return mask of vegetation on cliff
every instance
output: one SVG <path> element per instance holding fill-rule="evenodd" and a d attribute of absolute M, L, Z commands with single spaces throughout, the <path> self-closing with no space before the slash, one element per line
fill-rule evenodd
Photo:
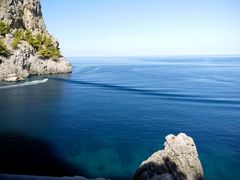
<path fill-rule="evenodd" d="M 0 42 L 0 56 L 8 57 L 10 54 L 10 52 L 7 47 L 1 39 Z"/>
<path fill-rule="evenodd" d="M 14 34 L 14 38 L 12 44 L 13 49 L 17 49 L 18 47 L 18 45 L 23 38 L 24 36 L 23 37 L 24 34 L 22 29 L 18 29 Z"/>
<path fill-rule="evenodd" d="M 1 21 L 0 22 L 0 35 L 6 36 L 5 35 L 10 32 L 10 26 L 7 24 Z"/>
<path fill-rule="evenodd" d="M 20 41 L 25 41 L 29 43 L 36 51 L 40 57 L 45 58 L 50 58 L 53 60 L 57 60 L 57 58 L 61 55 L 58 47 L 55 46 L 51 37 L 45 34 L 41 35 L 43 34 L 38 33 L 35 35 L 33 35 L 31 31 L 27 29 L 27 30 L 24 31 L 23 29 L 19 29 L 14 33 L 14 37 L 12 45 L 13 48 L 16 49 L 18 48 L 18 43 L 19 45 Z"/>
<path fill-rule="evenodd" d="M 0 22 L 0 35 L 4 36 L 9 33 L 14 32 L 13 34 L 12 47 L 14 50 L 17 49 L 21 41 L 25 41 L 34 48 L 38 55 L 43 58 L 51 59 L 55 61 L 56 60 L 61 56 L 58 45 L 55 45 L 52 39 L 52 37 L 46 34 L 42 34 L 38 33 L 34 34 L 28 29 L 24 30 L 25 29 L 19 29 L 15 30 L 11 29 L 9 25 L 1 21 Z M 0 44 L 0 55 L 5 56 L 5 57 L 9 56 L 10 52 L 4 43 L 3 40 Z"/>
<path fill-rule="evenodd" d="M 10 54 L 10 52 L 6 45 L 4 44 L 3 40 L 0 39 L 0 56 L 8 57 Z M 5 36 L 6 34 L 10 32 L 10 26 L 5 23 L 1 21 L 0 22 L 0 34 L 1 36 Z"/>

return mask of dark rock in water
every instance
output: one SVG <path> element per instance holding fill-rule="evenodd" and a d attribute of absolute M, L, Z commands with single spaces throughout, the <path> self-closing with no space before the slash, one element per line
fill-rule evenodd
<path fill-rule="evenodd" d="M 200 160 L 199 161 L 197 150 L 194 142 L 192 138 L 181 132 L 178 136 L 170 135 L 166 136 L 166 140 L 164 144 L 164 149 L 156 152 L 149 158 L 145 161 L 143 161 L 141 165 L 134 175 L 134 180 L 203 180 L 203 171 Z"/>
<path fill-rule="evenodd" d="M 0 32 L 0 40 L 2 44 L 2 48 L 0 45 L 0 80 L 15 81 L 22 80 L 27 77 L 34 74 L 35 75 L 55 74 L 64 73 L 68 73 L 72 71 L 72 67 L 70 63 L 63 57 L 60 54 L 58 41 L 50 34 L 47 32 L 42 15 L 40 1 L 38 0 L 0 0 L 0 22 L 5 24 L 9 27 L 4 34 Z M 15 32 L 22 29 L 23 33 L 30 32 L 30 36 L 36 37 L 40 35 L 45 38 L 45 42 L 48 37 L 48 45 L 50 40 L 51 48 L 42 45 L 42 48 L 39 48 L 39 44 L 35 48 L 33 43 L 29 42 L 30 40 L 25 37 L 18 40 L 15 48 L 13 45 L 16 41 Z M 8 76 L 13 74 L 16 74 L 16 78 L 10 77 Z M 40 49 L 43 51 L 40 53 Z M 45 55 L 43 59 L 43 54 Z M 52 54 L 48 54 L 52 52 Z"/>

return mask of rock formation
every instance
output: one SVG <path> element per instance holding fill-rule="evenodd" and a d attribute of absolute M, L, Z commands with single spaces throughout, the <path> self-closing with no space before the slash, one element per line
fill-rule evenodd
<path fill-rule="evenodd" d="M 135 174 L 134 180 L 203 180 L 203 172 L 200 160 L 199 161 L 197 150 L 194 142 L 192 138 L 181 132 L 178 136 L 170 135 L 166 136 L 166 140 L 164 144 L 164 150 L 160 150 L 156 152 L 149 158 L 145 161 L 143 161 L 141 165 Z"/>
<path fill-rule="evenodd" d="M 38 0 L 0 0 L 0 80 L 13 81 L 21 80 L 31 75 L 55 74 L 60 73 L 67 73 L 72 71 L 72 67 L 65 58 L 61 56 L 59 49 L 59 43 L 54 37 L 47 32 L 42 15 L 40 1 Z"/>
<path fill-rule="evenodd" d="M 203 180 L 203 172 L 201 164 L 199 158 L 198 160 L 198 155 L 196 147 L 192 138 L 185 134 L 181 133 L 176 136 L 172 135 L 168 135 L 164 144 L 164 150 L 160 150 L 156 152 L 150 157 L 145 161 L 143 162 L 134 175 L 133 180 Z M 83 177 L 79 176 L 71 177 L 49 177 L 25 175 L 20 175 L 0 174 L 0 179 L 13 180 L 21 179 L 52 180 L 94 180 Z M 97 178 L 96 180 L 108 180 L 103 178 Z M 8 141 L 5 142 L 10 143 Z M 6 143 L 3 144 L 7 145 Z"/>

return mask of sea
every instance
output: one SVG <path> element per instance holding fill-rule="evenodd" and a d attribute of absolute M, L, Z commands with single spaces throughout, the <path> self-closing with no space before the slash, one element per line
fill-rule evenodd
<path fill-rule="evenodd" d="M 90 178 L 102 177 L 114 180 L 130 180 L 141 163 L 153 153 L 163 148 L 166 135 L 171 134 L 177 135 L 182 132 L 190 136 L 194 139 L 203 168 L 205 180 L 240 180 L 240 56 L 152 56 L 150 57 L 94 57 L 68 58 L 74 67 L 72 74 L 41 76 L 33 76 L 24 82 L 12 83 L 0 82 L 0 174 L 16 174 L 48 176 L 73 176 L 78 175 Z"/>

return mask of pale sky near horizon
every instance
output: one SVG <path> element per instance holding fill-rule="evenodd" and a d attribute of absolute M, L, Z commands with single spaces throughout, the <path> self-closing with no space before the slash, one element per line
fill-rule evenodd
<path fill-rule="evenodd" d="M 59 40 L 62 53 L 66 56 L 127 56 L 131 55 L 135 56 L 160 55 L 197 55 L 240 54 L 240 0 L 41 0 L 42 6 L 43 16 L 49 32 Z"/>

